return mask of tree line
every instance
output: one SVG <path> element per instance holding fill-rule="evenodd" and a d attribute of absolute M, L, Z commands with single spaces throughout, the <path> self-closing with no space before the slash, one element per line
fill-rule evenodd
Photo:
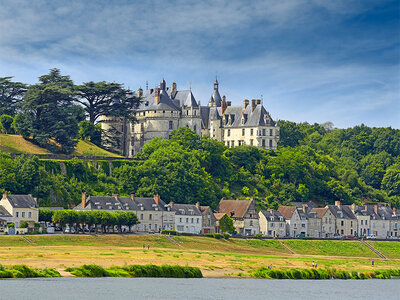
<path fill-rule="evenodd" d="M 70 229 L 73 228 L 77 232 L 85 232 L 86 227 L 90 232 L 93 228 L 97 234 L 99 226 L 102 233 L 115 232 L 116 227 L 118 232 L 122 232 L 122 226 L 127 226 L 129 233 L 138 220 L 136 214 L 128 211 L 121 211 L 111 212 L 94 210 L 90 211 L 78 211 L 70 209 L 64 210 L 52 210 L 43 208 L 39 208 L 39 222 L 52 222 L 59 225 L 65 230 L 67 225 Z"/>
<path fill-rule="evenodd" d="M 139 104 L 140 100 L 131 90 L 124 88 L 123 84 L 118 83 L 98 82 L 86 82 L 80 85 L 75 85 L 70 76 L 62 75 L 59 69 L 51 69 L 49 74 L 40 76 L 38 83 L 30 85 L 20 82 L 13 81 L 11 77 L 0 77 L 0 132 L 10 134 L 14 133 L 19 134 L 42 147 L 47 148 L 54 152 L 69 153 L 73 152 L 78 138 L 91 140 L 94 144 L 101 145 L 101 134 L 111 149 L 115 149 L 119 142 L 118 136 L 122 134 L 117 128 L 112 128 L 113 132 L 102 132 L 98 122 L 101 115 L 106 115 L 130 119 L 134 118 L 132 112 Z"/>

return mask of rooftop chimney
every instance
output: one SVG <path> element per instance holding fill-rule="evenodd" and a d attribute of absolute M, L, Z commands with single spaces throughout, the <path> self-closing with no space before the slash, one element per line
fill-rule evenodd
<path fill-rule="evenodd" d="M 251 111 L 253 112 L 256 106 L 256 101 L 257 100 L 253 99 L 251 101 Z"/>
<path fill-rule="evenodd" d="M 85 208 L 86 204 L 86 192 L 83 192 L 82 195 L 81 207 L 84 208 Z"/>
<path fill-rule="evenodd" d="M 6 199 L 7 197 L 7 193 L 5 193 L 7 192 L 3 193 L 3 199 Z"/>
<path fill-rule="evenodd" d="M 225 114 L 223 113 L 225 112 L 227 107 L 226 101 L 226 97 L 225 94 L 222 98 L 221 107 L 221 114 Z"/>
<path fill-rule="evenodd" d="M 36 204 L 38 204 L 38 200 L 35 196 L 33 199 Z"/>
<path fill-rule="evenodd" d="M 307 205 L 305 204 L 303 204 L 302 207 L 303 212 L 306 213 L 307 213 Z"/>
<path fill-rule="evenodd" d="M 261 103 L 261 99 L 257 99 L 256 102 L 257 105 L 260 105 Z"/>
<path fill-rule="evenodd" d="M 337 200 L 336 202 L 335 200 L 335 207 L 336 205 L 339 209 L 341 206 L 341 201 Z"/>
<path fill-rule="evenodd" d="M 135 197 L 134 194 L 134 193 L 131 193 L 130 197 L 133 202 Z"/>
<path fill-rule="evenodd" d="M 393 216 L 394 216 L 398 215 L 396 213 L 396 208 L 393 208 Z"/>
<path fill-rule="evenodd" d="M 198 209 L 200 209 L 200 203 L 199 202 L 195 202 L 197 203 L 195 204 Z"/>
<path fill-rule="evenodd" d="M 117 194 L 113 194 L 112 196 L 117 200 L 118 200 L 118 196 L 120 195 Z"/>
<path fill-rule="evenodd" d="M 172 209 L 174 205 L 174 202 L 170 201 L 169 205 Z"/>
<path fill-rule="evenodd" d="M 155 95 L 154 100 L 154 102 L 157 106 L 160 102 L 160 88 L 156 88 L 154 91 Z"/>
<path fill-rule="evenodd" d="M 137 94 L 138 97 L 142 97 L 143 95 L 143 90 L 140 88 L 139 87 Z"/>
<path fill-rule="evenodd" d="M 246 109 L 249 103 L 249 100 L 248 99 L 244 99 L 243 102 L 243 109 Z"/>
<path fill-rule="evenodd" d="M 158 206 L 159 202 L 159 194 L 155 194 L 157 195 L 154 195 L 154 200 Z"/>
<path fill-rule="evenodd" d="M 374 210 L 375 214 L 378 214 L 378 206 L 376 203 L 374 206 Z"/>
<path fill-rule="evenodd" d="M 231 106 L 231 101 L 226 101 L 227 105 L 227 107 Z"/>
<path fill-rule="evenodd" d="M 351 209 L 354 214 L 356 206 L 354 202 L 351 206 Z"/>

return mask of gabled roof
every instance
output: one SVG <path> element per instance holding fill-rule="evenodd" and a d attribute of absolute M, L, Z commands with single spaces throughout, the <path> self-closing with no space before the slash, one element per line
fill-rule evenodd
<path fill-rule="evenodd" d="M 138 108 L 137 111 L 158 110 L 180 110 L 180 108 L 176 106 L 173 102 L 173 101 L 165 90 L 160 90 L 160 100 L 158 104 L 155 104 L 155 89 L 150 89 L 152 90 L 148 90 L 144 91 L 141 101 L 141 103 Z"/>
<path fill-rule="evenodd" d="M 171 90 L 168 90 L 170 96 L 174 96 L 171 98 L 176 106 L 183 107 L 183 106 L 190 107 L 198 107 L 198 104 L 191 90 L 188 90 L 176 91 L 175 95 L 171 95 Z"/>
<path fill-rule="evenodd" d="M 279 211 L 275 210 L 267 209 L 269 210 L 262 210 L 261 212 L 265 217 L 268 220 L 266 221 L 281 222 L 285 222 L 285 219 Z M 271 218 L 274 217 L 273 219 Z"/>
<path fill-rule="evenodd" d="M 329 209 L 328 207 L 323 207 L 325 208 L 312 208 L 310 212 L 316 214 L 318 218 L 322 218 L 324 217 L 326 213 Z"/>
<path fill-rule="evenodd" d="M 8 218 L 13 216 L 4 208 L 4 207 L 0 205 L 0 218 Z"/>
<path fill-rule="evenodd" d="M 245 109 L 241 106 L 228 106 L 224 113 L 222 117 L 223 119 L 223 126 L 228 128 L 231 127 L 243 127 L 266 126 L 275 126 L 275 122 L 272 119 L 269 114 L 266 110 L 261 104 L 257 104 L 252 112 L 251 103 Z M 231 123 L 226 124 L 225 120 L 228 120 L 229 116 L 234 117 Z"/>
<path fill-rule="evenodd" d="M 297 208 L 296 206 L 280 206 L 279 205 L 278 210 L 285 219 L 291 219 L 293 214 Z"/>
<path fill-rule="evenodd" d="M 13 208 L 38 208 L 38 206 L 36 202 L 31 195 L 7 195 L 7 198 Z"/>
<path fill-rule="evenodd" d="M 200 210 L 198 209 L 196 205 L 190 204 L 174 204 L 173 207 L 172 207 L 175 212 L 176 215 L 192 215 L 201 216 L 202 214 Z"/>
<path fill-rule="evenodd" d="M 345 205 L 338 206 L 332 205 L 328 205 L 328 206 L 335 217 L 335 218 L 352 219 L 356 219 L 356 218 L 349 206 Z"/>
<path fill-rule="evenodd" d="M 229 216 L 235 218 L 243 218 L 244 216 L 247 212 L 252 202 L 252 200 L 228 200 L 222 199 L 219 203 L 217 210 L 220 213 L 225 213 Z"/>
<path fill-rule="evenodd" d="M 199 206 L 199 209 L 203 215 L 206 214 L 209 209 L 210 209 L 211 213 L 212 212 L 210 208 L 210 206 Z"/>
<path fill-rule="evenodd" d="M 217 219 L 215 220 L 219 220 L 225 215 L 227 214 L 225 213 L 213 213 L 215 218 Z"/>

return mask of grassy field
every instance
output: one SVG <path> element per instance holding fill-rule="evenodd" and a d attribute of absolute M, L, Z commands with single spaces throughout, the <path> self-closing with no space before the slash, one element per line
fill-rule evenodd
<path fill-rule="evenodd" d="M 291 254 L 275 240 L 246 240 L 240 239 L 220 240 L 204 237 L 193 237 L 187 236 L 171 237 L 175 242 L 170 241 L 167 237 L 158 235 L 38 235 L 28 237 L 32 244 L 17 236 L 6 236 L 0 237 L 0 262 L 5 265 L 25 264 L 31 267 L 48 267 L 55 268 L 61 272 L 67 267 L 75 267 L 84 264 L 97 264 L 105 267 L 138 264 L 163 264 L 200 267 L 205 277 L 219 277 L 230 276 L 241 272 L 246 273 L 263 266 L 272 265 L 274 269 L 309 268 L 314 260 L 321 267 L 341 269 L 349 271 L 363 271 L 371 269 L 371 256 L 375 261 L 375 268 L 383 269 L 387 268 L 400 269 L 400 259 L 392 258 L 384 260 L 377 258 L 370 254 L 367 247 L 359 243 L 364 251 L 355 252 L 352 257 L 349 252 L 353 249 L 359 249 L 355 241 L 319 241 L 320 252 L 314 241 L 300 241 L 303 246 L 292 249 L 308 249 L 305 244 L 309 243 L 314 253 Z M 383 246 L 394 251 L 399 247 L 400 243 L 392 242 L 381 242 L 384 243 L 397 244 L 398 246 Z M 288 246 L 297 244 L 284 241 Z M 391 257 L 390 253 L 382 251 L 386 256 Z M 337 256 L 330 256 L 326 253 L 333 253 Z M 327 248 L 337 248 L 328 252 Z M 342 251 L 336 250 L 340 248 L 347 249 Z M 320 246 L 326 242 L 326 247 Z M 146 245 L 150 245 L 149 251 Z"/>
<path fill-rule="evenodd" d="M 386 256 L 388 257 L 400 259 L 400 242 L 390 242 L 390 243 L 383 241 L 367 241 L 367 243 L 368 243 Z"/>
<path fill-rule="evenodd" d="M 18 153 L 41 154 L 53 154 L 48 150 L 40 147 L 24 139 L 19 135 L 10 135 L 0 134 L 0 151 L 11 153 Z M 74 152 L 71 154 L 82 156 L 93 156 L 116 157 L 122 157 L 118 155 L 107 151 L 99 147 L 88 141 L 84 141 L 80 140 L 77 145 Z"/>
<path fill-rule="evenodd" d="M 318 240 L 288 240 L 283 242 L 292 249 L 296 254 L 311 255 L 339 256 L 362 257 L 378 257 L 375 253 L 367 247 L 358 241 L 336 241 L 328 240 L 324 241 Z"/>

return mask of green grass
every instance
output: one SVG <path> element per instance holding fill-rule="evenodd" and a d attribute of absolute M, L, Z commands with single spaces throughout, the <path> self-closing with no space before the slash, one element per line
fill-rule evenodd
<path fill-rule="evenodd" d="M 367 241 L 367 243 L 368 243 L 386 256 L 386 257 L 391 258 L 400 259 L 400 242 L 394 241 L 395 242 L 377 241 Z"/>
<path fill-rule="evenodd" d="M 378 257 L 375 253 L 367 247 L 358 241 L 337 241 L 327 240 L 323 241 L 319 240 L 287 240 L 282 241 L 293 250 L 296 254 L 309 255 L 341 256 L 358 257 Z"/>
<path fill-rule="evenodd" d="M 52 152 L 44 148 L 38 146 L 29 141 L 24 139 L 19 135 L 12 135 L 0 134 L 0 151 L 11 153 L 16 153 L 39 154 L 52 154 Z M 114 157 L 122 157 L 118 155 L 107 151 L 99 147 L 88 141 L 84 141 L 80 140 L 77 145 L 74 152 L 71 154 L 81 156 L 91 156 Z"/>

